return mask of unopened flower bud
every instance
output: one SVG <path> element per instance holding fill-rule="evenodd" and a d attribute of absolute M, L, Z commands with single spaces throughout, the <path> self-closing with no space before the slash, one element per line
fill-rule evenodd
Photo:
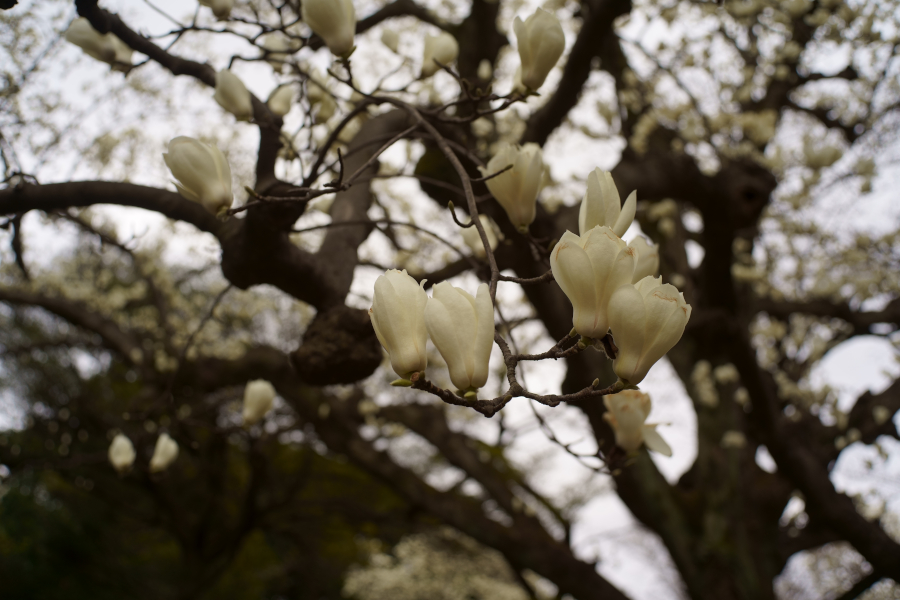
<path fill-rule="evenodd" d="M 95 59 L 109 64 L 116 70 L 126 71 L 132 64 L 132 49 L 112 33 L 102 34 L 95 30 L 87 19 L 83 17 L 78 17 L 71 24 L 65 34 L 66 41 L 78 46 L 87 54 Z"/>
<path fill-rule="evenodd" d="M 375 281 L 373 305 L 368 312 L 378 340 L 389 355 L 393 370 L 404 379 L 408 380 L 412 373 L 424 371 L 427 364 L 426 344 L 427 334 L 425 323 L 425 309 L 428 299 L 423 287 L 425 282 L 418 283 L 404 271 L 390 270 Z"/>
<path fill-rule="evenodd" d="M 493 304 L 487 284 L 480 284 L 475 298 L 464 290 L 454 287 L 445 281 L 434 286 L 432 298 L 427 302 L 425 309 L 425 323 L 429 335 L 448 366 L 452 383 L 459 389 L 464 391 L 465 397 L 472 399 L 468 393 L 485 385 L 489 371 L 488 367 L 495 329 Z"/>
<path fill-rule="evenodd" d="M 581 236 L 596 226 L 605 226 L 610 228 L 617 236 L 622 237 L 633 221 L 636 210 L 636 192 L 632 192 L 622 207 L 619 194 L 610 172 L 602 170 L 598 168 L 591 172 L 587 181 L 587 190 L 581 204 L 579 212 L 579 229 Z"/>
<path fill-rule="evenodd" d="M 536 144 L 528 143 L 521 147 L 505 143 L 488 163 L 487 167 L 480 167 L 482 175 L 487 176 L 501 171 L 512 164 L 512 168 L 488 180 L 486 184 L 490 192 L 505 210 L 511 222 L 521 230 L 525 230 L 534 221 L 536 214 L 536 200 L 541 188 L 544 170 L 541 147 Z"/>
<path fill-rule="evenodd" d="M 325 43 L 334 56 L 347 58 L 354 47 L 354 38 L 356 30 L 356 14 L 352 0 L 303 0 L 301 7 L 301 15 L 303 20 Z"/>
<path fill-rule="evenodd" d="M 273 385 L 267 381 L 261 379 L 250 381 L 246 384 L 243 401 L 243 406 L 242 417 L 245 426 L 253 425 L 261 420 L 271 409 L 273 405 L 276 392 Z"/>
<path fill-rule="evenodd" d="M 176 179 L 175 186 L 184 198 L 199 203 L 210 212 L 217 215 L 231 207 L 233 198 L 230 166 L 222 153 L 215 145 L 208 144 L 187 136 L 181 136 L 169 141 L 168 152 L 163 154 L 164 161 Z"/>
<path fill-rule="evenodd" d="M 436 36 L 425 36 L 423 62 L 421 74 L 423 78 L 428 77 L 432 75 L 442 68 L 439 65 L 448 66 L 458 57 L 459 51 L 459 46 L 457 40 L 450 34 L 446 32 L 442 32 Z"/>
<path fill-rule="evenodd" d="M 558 19 L 553 15 L 539 7 L 535 13 L 523 21 L 517 17 L 514 22 L 514 29 L 517 39 L 521 65 L 521 83 L 529 89 L 536 91 L 542 86 L 547 76 L 559 60 L 565 48 L 565 35 Z"/>
<path fill-rule="evenodd" d="M 225 110 L 231 113 L 240 121 L 250 121 L 253 117 L 253 110 L 251 96 L 243 82 L 229 70 L 223 70 L 216 73 L 216 84 L 214 98 Z"/>
<path fill-rule="evenodd" d="M 111 464 L 118 472 L 122 473 L 132 466 L 136 457 L 136 453 L 133 445 L 130 439 L 121 433 L 115 436 L 108 450 L 108 457 Z"/>
<path fill-rule="evenodd" d="M 154 453 L 151 459 L 149 466 L 151 472 L 158 472 L 167 469 L 176 459 L 179 452 L 179 448 L 177 442 L 166 433 L 162 433 L 159 437 L 155 446 Z"/>
<path fill-rule="evenodd" d="M 234 4 L 234 0 L 198 0 L 199 4 L 211 8 L 214 15 L 218 20 L 224 20 L 229 17 Z"/>
<path fill-rule="evenodd" d="M 289 85 L 282 85 L 273 90 L 267 101 L 267 104 L 273 113 L 280 117 L 285 116 L 290 110 L 293 101 L 294 93 L 293 87 Z"/>
<path fill-rule="evenodd" d="M 643 380 L 650 368 L 680 340 L 691 313 L 691 306 L 685 302 L 683 295 L 672 284 L 662 284 L 661 278 L 646 277 L 634 285 L 622 285 L 610 297 L 608 308 L 609 324 L 619 350 L 613 366 L 615 372 L 623 382 L 629 385 L 637 385 Z"/>

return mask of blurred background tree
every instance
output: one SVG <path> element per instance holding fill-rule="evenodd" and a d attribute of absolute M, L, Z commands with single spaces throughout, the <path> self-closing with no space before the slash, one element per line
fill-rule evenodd
<path fill-rule="evenodd" d="M 347 65 L 338 63 L 301 21 L 297 0 L 238 0 L 221 21 L 206 7 L 174 2 L 55 1 L 21 3 L 0 13 L 0 134 L 2 241 L 0 253 L 0 403 L 0 591 L 4 598 L 656 598 L 728 599 L 897 598 L 900 573 L 896 351 L 900 321 L 900 217 L 896 202 L 900 9 L 896 2 L 817 0 L 695 2 L 674 0 L 357 0 L 357 49 Z M 644 386 L 670 419 L 697 425 L 672 443 L 678 463 L 617 450 L 599 397 L 548 407 L 524 397 L 504 399 L 506 368 L 496 351 L 487 390 L 504 408 L 490 419 L 421 391 L 395 388 L 367 316 L 374 278 L 388 268 L 404 268 L 428 287 L 447 279 L 470 289 L 492 275 L 483 248 L 467 246 L 447 207 L 465 221 L 465 187 L 442 149 L 448 146 L 473 178 L 502 142 L 541 144 L 549 168 L 530 234 L 519 234 L 481 181 L 472 182 L 479 209 L 498 227 L 497 266 L 506 275 L 540 281 L 498 285 L 498 330 L 519 354 L 543 352 L 571 330 L 571 307 L 548 272 L 548 252 L 566 229 L 576 230 L 579 201 L 592 168 L 610 169 L 623 197 L 636 188 L 640 202 L 631 237 L 641 232 L 659 245 L 662 278 L 683 291 L 694 312 L 683 337 Z M 219 144 L 231 163 L 239 205 L 223 220 L 172 192 L 161 154 L 177 134 Z M 518 64 L 511 24 L 540 5 L 561 19 L 567 50 L 538 96 L 511 96 Z M 563 361 L 519 363 L 519 381 L 544 398 L 616 380 L 604 355 L 588 349 Z M 133 66 L 95 62 L 61 37 L 77 14 L 135 50 Z M 212 100 L 216 69 L 231 67 L 255 94 L 253 123 L 237 123 Z M 420 79 L 423 36 L 441 31 L 454 35 L 461 51 L 450 71 Z M 279 401 L 263 422 L 245 427 L 240 416 L 244 385 L 255 378 L 273 382 Z M 647 551 L 616 559 L 623 545 L 591 546 L 590 531 L 621 518 Z M 133 440 L 138 456 L 131 470 L 119 475 L 108 462 L 107 449 L 117 432 Z M 162 431 L 179 442 L 179 458 L 163 472 L 150 472 L 148 461 Z M 295 106 L 282 120 L 262 100 L 280 84 L 292 85 Z M 431 351 L 428 378 L 448 386 L 440 355 Z M 889 377 L 870 376 L 872 362 L 888 366 Z M 828 384 L 852 382 L 853 398 Z"/>

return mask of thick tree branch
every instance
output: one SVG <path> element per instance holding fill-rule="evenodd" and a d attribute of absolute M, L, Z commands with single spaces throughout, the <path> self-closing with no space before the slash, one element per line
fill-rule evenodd
<path fill-rule="evenodd" d="M 826 469 L 806 446 L 806 442 L 788 433 L 778 399 L 777 387 L 771 375 L 760 368 L 749 340 L 744 334 L 733 337 L 728 351 L 740 374 L 742 382 L 749 392 L 753 407 L 751 417 L 765 437 L 764 442 L 775 460 L 779 470 L 789 478 L 804 495 L 807 511 L 813 519 L 821 520 L 855 547 L 877 571 L 896 580 L 900 580 L 900 544 L 891 539 L 877 524 L 868 521 L 858 513 L 851 499 L 835 490 Z"/>
<path fill-rule="evenodd" d="M 0 301 L 12 305 L 40 307 L 56 315 L 77 326 L 100 336 L 105 346 L 114 351 L 133 364 L 141 364 L 143 354 L 139 340 L 133 339 L 119 328 L 116 323 L 99 315 L 83 304 L 63 298 L 45 296 L 40 294 L 6 288 L 0 290 Z"/>
<path fill-rule="evenodd" d="M 891 301 L 882 311 L 863 312 L 854 310 L 846 303 L 838 304 L 827 300 L 797 301 L 776 301 L 769 298 L 757 298 L 754 303 L 755 311 L 764 312 L 776 318 L 785 319 L 793 314 L 803 314 L 828 318 L 840 319 L 853 326 L 855 334 L 868 334 L 871 326 L 880 323 L 892 324 L 896 327 L 900 325 L 900 300 Z"/>
<path fill-rule="evenodd" d="M 98 204 L 108 204 L 141 208 L 159 213 L 169 218 L 192 224 L 199 230 L 218 235 L 224 225 L 199 204 L 186 200 L 175 192 L 127 183 L 96 181 L 87 181 L 43 185 L 23 184 L 0 191 L 0 214 L 12 214 L 34 210 L 49 212 L 71 208 L 92 206 Z"/>

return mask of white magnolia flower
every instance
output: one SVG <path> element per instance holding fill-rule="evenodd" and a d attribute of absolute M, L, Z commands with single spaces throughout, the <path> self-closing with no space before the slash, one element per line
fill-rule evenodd
<path fill-rule="evenodd" d="M 425 35 L 424 44 L 424 52 L 422 69 L 421 74 L 423 78 L 431 76 L 442 68 L 436 63 L 439 62 L 444 66 L 448 66 L 458 57 L 459 51 L 459 46 L 457 40 L 450 34 L 446 32 L 442 32 L 436 36 Z"/>
<path fill-rule="evenodd" d="M 511 169 L 488 180 L 486 184 L 490 192 L 505 210 L 512 223 L 521 230 L 526 230 L 536 217 L 536 200 L 541 188 L 544 172 L 544 166 L 541 147 L 536 144 L 528 143 L 520 147 L 508 143 L 501 146 L 500 150 L 493 156 L 486 167 L 480 167 L 481 173 L 485 176 L 499 172 L 511 164 Z"/>
<path fill-rule="evenodd" d="M 555 279 L 572 304 L 574 309 L 573 324 L 577 333 L 588 338 L 601 338 L 606 335 L 609 328 L 607 306 L 613 293 L 622 286 L 630 285 L 637 260 L 636 252 L 612 232 L 611 228 L 598 226 L 579 237 L 567 230 L 551 253 L 551 269 Z"/>
<path fill-rule="evenodd" d="M 660 259 L 658 246 L 649 242 L 643 236 L 639 236 L 627 244 L 637 252 L 637 261 L 632 281 L 632 283 L 636 283 L 645 277 L 657 277 L 659 273 Z"/>
<path fill-rule="evenodd" d="M 617 236 L 622 237 L 630 226 L 634 218 L 636 210 L 636 191 L 632 192 L 628 197 L 623 208 L 619 194 L 610 172 L 596 168 L 589 174 L 587 181 L 587 189 L 582 201 L 579 212 L 579 230 L 581 235 L 597 226 L 605 226 L 610 228 Z"/>
<path fill-rule="evenodd" d="M 301 7 L 302 19 L 325 43 L 333 54 L 340 57 L 348 57 L 354 47 L 354 38 L 356 30 L 356 14 L 352 0 L 303 0 Z"/>
<path fill-rule="evenodd" d="M 488 285 L 483 283 L 478 288 L 476 297 L 443 281 L 434 287 L 433 294 L 425 308 L 425 323 L 429 335 L 447 364 L 453 385 L 463 391 L 475 391 L 487 382 L 490 355 L 494 337 L 494 313 Z"/>
<path fill-rule="evenodd" d="M 267 101 L 267 105 L 273 113 L 280 117 L 284 116 L 290 111 L 294 95 L 294 91 L 291 85 L 287 84 L 278 87 L 271 93 Z"/>
<path fill-rule="evenodd" d="M 208 144 L 187 136 L 181 136 L 169 141 L 168 152 L 163 154 L 164 161 L 176 179 L 175 186 L 184 198 L 199 203 L 211 213 L 219 215 L 232 206 L 233 198 L 230 167 L 222 152 L 214 145 Z"/>
<path fill-rule="evenodd" d="M 565 48 L 565 36 L 559 20 L 552 14 L 538 7 L 534 14 L 527 18 L 524 22 L 517 16 L 514 22 L 514 29 L 517 39 L 522 71 L 521 80 L 526 87 L 535 91 L 542 86 L 547 76 L 559 60 Z"/>
<path fill-rule="evenodd" d="M 399 34 L 395 30 L 391 29 L 385 29 L 382 33 L 381 38 L 381 42 L 389 49 L 394 53 L 398 53 L 399 43 Z"/>
<path fill-rule="evenodd" d="M 253 425 L 261 420 L 272 408 L 276 392 L 273 385 L 268 381 L 261 379 L 250 381 L 246 385 L 243 400 L 243 406 L 242 417 L 245 426 Z"/>
<path fill-rule="evenodd" d="M 645 277 L 636 284 L 623 286 L 615 291 L 609 301 L 609 322 L 619 353 L 613 364 L 614 371 L 623 382 L 629 385 L 637 385 L 642 381 L 651 367 L 680 340 L 691 313 L 691 306 L 685 302 L 683 295 L 672 284 L 662 284 L 661 278 Z"/>
<path fill-rule="evenodd" d="M 115 469 L 121 473 L 125 471 L 131 467 L 135 461 L 136 455 L 134 447 L 130 439 L 121 433 L 115 436 L 108 450 L 108 457 L 110 462 Z"/>
<path fill-rule="evenodd" d="M 474 255 L 479 258 L 484 259 L 486 255 L 485 249 L 478 231 L 475 226 L 461 229 L 461 234 L 466 245 L 472 250 Z M 491 250 L 495 250 L 498 244 L 498 238 L 496 232 L 496 227 L 491 218 L 486 215 L 479 215 L 479 218 L 485 231 Z"/>
<path fill-rule="evenodd" d="M 649 395 L 637 390 L 624 390 L 616 394 L 604 396 L 604 403 L 608 411 L 602 416 L 610 425 L 615 433 L 616 445 L 629 452 L 637 451 L 643 443 L 650 450 L 668 456 L 672 455 L 671 449 L 656 430 L 657 424 L 644 424 L 651 410 L 651 400 Z"/>
<path fill-rule="evenodd" d="M 426 346 L 427 334 L 425 323 L 425 309 L 428 299 L 423 287 L 425 282 L 418 283 L 404 271 L 390 270 L 375 281 L 373 306 L 369 309 L 369 315 L 378 340 L 389 355 L 393 370 L 402 378 L 408 379 L 412 373 L 424 371 L 427 364 Z"/>
<path fill-rule="evenodd" d="M 102 34 L 95 30 L 87 19 L 83 17 L 78 17 L 71 24 L 65 34 L 65 39 L 69 42 L 80 47 L 85 53 L 97 60 L 110 64 L 116 70 L 126 71 L 132 64 L 132 49 L 112 33 Z"/>
<path fill-rule="evenodd" d="M 262 46 L 265 52 L 265 59 L 276 72 L 281 73 L 286 63 L 292 54 L 298 51 L 302 45 L 300 40 L 289 38 L 281 33 L 277 32 L 268 35 L 263 39 Z"/>
<path fill-rule="evenodd" d="M 217 19 L 222 20 L 226 19 L 229 17 L 234 5 L 234 0 L 198 0 L 200 5 L 206 6 L 211 8 L 213 13 Z"/>
<path fill-rule="evenodd" d="M 484 59 L 479 63 L 478 68 L 476 73 L 479 79 L 487 81 L 491 80 L 493 73 L 493 67 L 491 62 L 487 59 Z"/>
<path fill-rule="evenodd" d="M 216 84 L 214 98 L 225 110 L 231 113 L 240 121 L 250 121 L 253 116 L 252 102 L 250 93 L 239 77 L 228 70 L 223 70 L 216 73 Z"/>
<path fill-rule="evenodd" d="M 168 468 L 177 458 L 179 451 L 179 447 L 176 441 L 166 433 L 162 433 L 158 439 L 149 466 L 151 472 L 159 472 Z"/>
<path fill-rule="evenodd" d="M 308 78 L 306 87 L 307 91 L 307 98 L 310 104 L 310 108 L 315 110 L 313 118 L 315 124 L 322 124 L 326 122 L 333 116 L 337 109 L 337 105 L 325 82 L 325 79 L 320 72 L 313 70 Z"/>

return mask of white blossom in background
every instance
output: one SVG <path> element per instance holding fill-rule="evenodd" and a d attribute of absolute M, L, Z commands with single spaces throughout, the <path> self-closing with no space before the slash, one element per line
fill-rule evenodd
<path fill-rule="evenodd" d="M 399 35 L 394 29 L 383 29 L 381 37 L 381 42 L 389 49 L 396 54 L 399 48 Z"/>
<path fill-rule="evenodd" d="M 223 70 L 216 73 L 215 79 L 216 83 L 214 98 L 225 110 L 231 113 L 240 121 L 250 121 L 253 116 L 252 102 L 250 93 L 240 78 L 229 70 Z"/>
<path fill-rule="evenodd" d="M 234 0 L 198 0 L 200 5 L 206 6 L 210 8 L 217 19 L 222 20 L 226 19 L 229 17 L 234 5 Z"/>
<path fill-rule="evenodd" d="M 559 21 L 554 15 L 539 7 L 534 14 L 527 18 L 524 22 L 517 16 L 514 22 L 514 30 L 517 38 L 519 55 L 521 62 L 521 80 L 524 85 L 531 90 L 536 91 L 542 86 L 547 76 L 559 60 L 565 48 L 565 35 Z"/>
<path fill-rule="evenodd" d="M 109 64 L 116 70 L 126 71 L 132 64 L 132 49 L 112 33 L 102 34 L 95 30 L 88 20 L 83 17 L 77 17 L 65 32 L 65 39 L 69 42 L 80 47 L 85 53 L 95 59 Z"/>
<path fill-rule="evenodd" d="M 175 186 L 184 198 L 199 203 L 212 214 L 221 215 L 230 208 L 233 202 L 231 171 L 224 154 L 214 145 L 205 143 L 187 136 L 181 136 L 169 141 L 168 152 L 163 154 L 164 161 L 176 179 Z"/>
<path fill-rule="evenodd" d="M 659 247 L 649 242 L 643 236 L 639 236 L 627 244 L 637 252 L 637 261 L 632 279 L 632 283 L 636 283 L 645 277 L 657 277 L 659 273 L 660 260 L 659 255 Z"/>
<path fill-rule="evenodd" d="M 489 191 L 505 210 L 511 222 L 521 231 L 527 231 L 528 226 L 534 221 L 536 214 L 536 200 L 541 188 L 544 174 L 543 154 L 539 144 L 528 143 L 520 147 L 505 142 L 485 167 L 479 167 L 482 175 L 486 176 L 499 172 L 508 166 L 512 165 L 511 169 L 486 181 Z"/>
<path fill-rule="evenodd" d="M 301 18 L 312 30 L 316 34 L 321 37 L 331 52 L 336 56 L 346 58 L 354 48 L 354 39 L 356 31 L 356 14 L 352 0 L 304 0 L 301 5 Z"/>
<path fill-rule="evenodd" d="M 551 269 L 555 279 L 573 306 L 573 325 L 577 333 L 588 338 L 601 338 L 607 334 L 609 327 L 607 306 L 613 293 L 620 287 L 631 284 L 637 258 L 636 252 L 607 227 L 597 226 L 580 237 L 567 230 L 551 252 Z"/>
<path fill-rule="evenodd" d="M 636 210 L 636 191 L 631 192 L 622 207 L 620 197 L 610 172 L 597 168 L 589 174 L 587 181 L 587 189 L 579 209 L 579 231 L 581 235 L 597 226 L 605 226 L 610 228 L 617 236 L 622 237 L 633 221 Z"/>
<path fill-rule="evenodd" d="M 393 370 L 403 379 L 408 379 L 414 372 L 423 372 L 427 364 L 426 344 L 427 334 L 425 323 L 425 309 L 428 298 L 424 290 L 424 281 L 420 284 L 407 274 L 406 270 L 389 270 L 375 281 L 373 305 L 369 310 L 369 315 L 378 340 L 389 355 Z"/>
<path fill-rule="evenodd" d="M 247 382 L 244 392 L 242 418 L 245 426 L 253 425 L 261 420 L 271 409 L 273 405 L 276 392 L 273 385 L 268 381 L 261 379 Z"/>
<path fill-rule="evenodd" d="M 482 259 L 486 258 L 486 252 L 479 233 L 476 227 L 472 227 L 462 228 L 461 232 L 464 242 L 472 251 L 476 257 Z M 495 250 L 499 242 L 496 231 L 496 226 L 491 218 L 486 215 L 479 215 L 479 219 L 484 229 L 491 251 Z"/>
<path fill-rule="evenodd" d="M 159 472 L 168 468 L 176 459 L 180 450 L 177 442 L 166 433 L 162 433 L 157 440 L 154 451 L 149 466 L 151 472 Z"/>
<path fill-rule="evenodd" d="M 422 78 L 429 77 L 441 69 L 438 62 L 447 67 L 456 60 L 459 54 L 459 46 L 457 41 L 454 36 L 446 32 L 442 32 L 435 36 L 426 35 L 424 40 L 423 59 L 421 74 Z"/>
<path fill-rule="evenodd" d="M 290 111 L 294 96 L 294 92 L 293 88 L 289 83 L 278 87 L 271 93 L 267 101 L 267 104 L 270 110 L 279 117 L 283 117 Z"/>
<path fill-rule="evenodd" d="M 337 105 L 325 82 L 326 80 L 318 70 L 312 70 L 306 84 L 307 94 L 307 99 L 310 104 L 310 108 L 314 111 L 313 118 L 315 124 L 321 124 L 325 123 L 333 116 L 337 109 Z"/>
<path fill-rule="evenodd" d="M 691 313 L 691 306 L 685 302 L 683 295 L 672 284 L 662 284 L 661 278 L 645 277 L 636 284 L 621 286 L 610 296 L 608 308 L 610 328 L 619 352 L 613 363 L 613 369 L 622 382 L 628 385 L 637 385 L 642 381 L 651 367 L 680 340 Z"/>
<path fill-rule="evenodd" d="M 656 430 L 657 424 L 646 424 L 645 422 L 651 411 L 652 403 L 649 395 L 638 390 L 624 390 L 612 395 L 604 396 L 604 404 L 608 410 L 603 416 L 613 429 L 617 446 L 629 452 L 636 452 L 642 444 L 651 450 L 667 456 L 672 456 L 672 450 Z"/>
<path fill-rule="evenodd" d="M 491 63 L 488 59 L 484 59 L 479 63 L 478 68 L 476 73 L 479 79 L 487 81 L 491 80 L 493 73 L 493 67 Z"/>
<path fill-rule="evenodd" d="M 287 62 L 293 54 L 299 50 L 302 45 L 300 40 L 289 38 L 280 32 L 276 32 L 266 36 L 263 40 L 262 45 L 265 52 L 265 61 L 278 73 L 282 73 Z"/>
<path fill-rule="evenodd" d="M 475 296 L 446 282 L 434 286 L 432 298 L 428 300 L 425 309 L 425 324 L 430 337 L 447 364 L 451 381 L 461 392 L 472 392 L 484 386 L 488 378 L 490 354 L 494 338 L 494 309 L 488 285 L 484 283 L 480 285 Z"/>
<path fill-rule="evenodd" d="M 136 453 L 133 445 L 130 439 L 121 433 L 114 437 L 108 451 L 108 458 L 113 467 L 121 474 L 132 466 L 136 457 Z"/>

